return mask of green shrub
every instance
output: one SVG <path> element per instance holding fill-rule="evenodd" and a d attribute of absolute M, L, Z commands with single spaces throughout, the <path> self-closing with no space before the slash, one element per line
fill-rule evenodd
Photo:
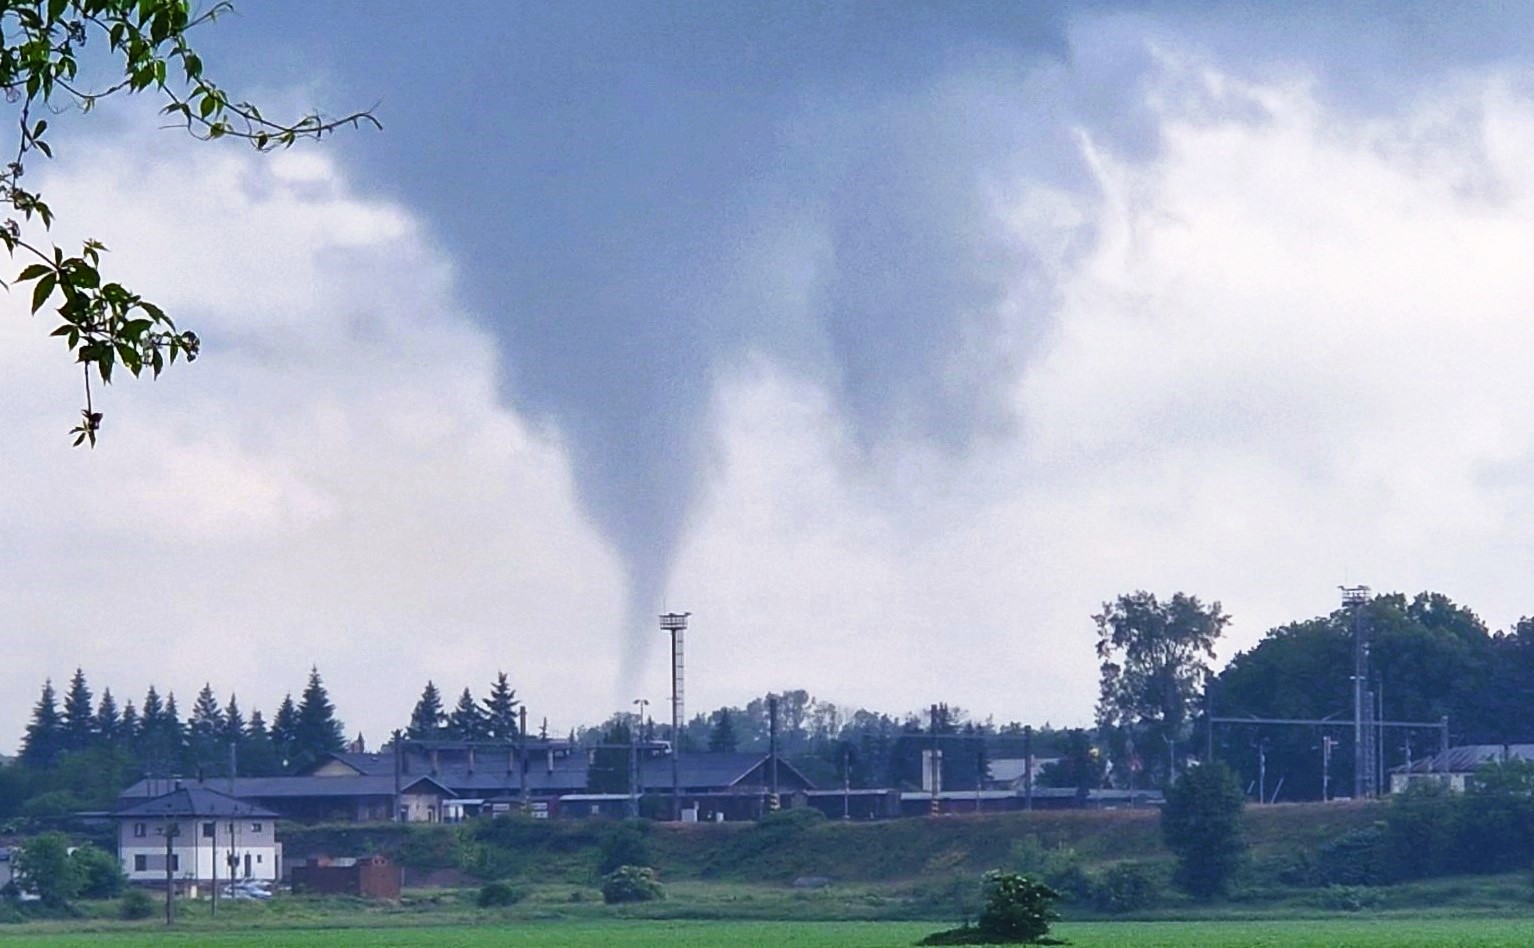
<path fill-rule="evenodd" d="M 76 848 L 69 857 L 79 884 L 78 896 L 88 899 L 104 899 L 113 898 L 120 894 L 126 886 L 126 878 L 116 858 L 98 847 L 88 844 Z"/>
<path fill-rule="evenodd" d="M 658 900 L 664 898 L 664 889 L 658 879 L 654 868 L 627 865 L 620 867 L 606 877 L 602 887 L 603 901 L 608 904 L 614 904 Z"/>
<path fill-rule="evenodd" d="M 1386 863 L 1392 880 L 1416 878 L 1445 874 L 1451 871 L 1458 842 L 1457 825 L 1457 804 L 1461 802 L 1460 796 L 1437 782 L 1417 782 L 1392 797 L 1385 818 Z"/>
<path fill-rule="evenodd" d="M 453 868 L 459 867 L 465 858 L 459 836 L 453 827 L 440 825 L 409 826 L 404 839 L 400 844 L 397 857 L 399 863 L 405 866 L 424 869 Z"/>
<path fill-rule="evenodd" d="M 1057 892 L 1061 901 L 1069 903 L 1085 903 L 1093 898 L 1096 883 L 1092 876 L 1083 866 L 1080 857 L 1074 849 L 1064 844 L 1046 847 L 1035 834 L 1030 835 L 1013 843 L 1008 857 L 1014 870 L 1023 875 L 1041 880 Z"/>
<path fill-rule="evenodd" d="M 1059 918 L 1052 905 L 1059 895 L 1046 885 L 1018 874 L 992 870 L 983 877 L 985 906 L 980 915 L 977 927 L 982 936 L 1000 941 L 1035 942 L 1047 935 L 1051 923 Z"/>
<path fill-rule="evenodd" d="M 511 906 L 521 901 L 526 895 L 520 890 L 515 888 L 503 881 L 492 881 L 481 887 L 476 900 L 477 905 L 482 908 Z"/>
<path fill-rule="evenodd" d="M 1098 881 L 1092 893 L 1094 906 L 1103 912 L 1120 913 L 1142 910 L 1154 904 L 1159 896 L 1160 884 L 1154 872 L 1146 866 L 1135 863 L 1122 863 L 1107 870 Z"/>
<path fill-rule="evenodd" d="M 623 866 L 646 866 L 653 865 L 649 842 L 650 822 L 638 820 L 625 820 L 612 826 L 603 834 L 599 844 L 600 853 L 598 875 L 607 876 Z"/>
<path fill-rule="evenodd" d="M 1380 885 L 1390 881 L 1388 870 L 1388 839 L 1383 825 L 1377 824 L 1343 834 L 1317 850 L 1312 868 L 1315 885 L 1347 887 Z"/>
<path fill-rule="evenodd" d="M 146 893 L 139 889 L 131 889 L 123 897 L 119 905 L 118 918 L 129 921 L 147 919 L 156 914 L 157 907 L 153 899 Z"/>
<path fill-rule="evenodd" d="M 1195 898 L 1206 899 L 1226 893 L 1245 856 L 1246 849 L 1242 821 L 1244 794 L 1234 774 L 1222 763 L 1212 763 L 1192 768 L 1184 772 L 1166 793 L 1166 801 L 1161 812 L 1161 825 L 1164 842 L 1178 858 L 1176 878 L 1179 885 Z"/>
<path fill-rule="evenodd" d="M 1326 910 L 1356 912 L 1372 908 L 1378 904 L 1381 894 L 1376 890 L 1365 886 L 1328 885 L 1319 893 L 1318 906 Z"/>

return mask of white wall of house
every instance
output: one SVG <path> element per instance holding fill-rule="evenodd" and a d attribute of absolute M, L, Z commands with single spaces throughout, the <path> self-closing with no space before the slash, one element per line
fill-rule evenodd
<path fill-rule="evenodd" d="M 280 875 L 281 846 L 275 839 L 274 825 L 270 819 L 232 819 L 171 821 L 160 819 L 126 819 L 119 822 L 119 863 L 130 882 L 164 882 L 167 856 L 165 833 L 168 826 L 174 825 L 175 831 L 170 852 L 173 877 L 179 881 L 194 880 L 209 882 L 215 877 L 222 881 L 231 877 L 227 860 L 232 850 L 235 860 L 233 877 L 275 881 Z"/>
<path fill-rule="evenodd" d="M 439 793 L 402 793 L 399 799 L 404 822 L 441 822 L 444 799 Z"/>

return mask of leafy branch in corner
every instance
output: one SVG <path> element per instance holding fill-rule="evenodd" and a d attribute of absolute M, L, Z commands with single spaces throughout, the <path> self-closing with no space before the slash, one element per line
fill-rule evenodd
<path fill-rule="evenodd" d="M 62 339 L 84 369 L 85 403 L 80 424 L 71 431 L 75 445 L 95 443 L 102 417 L 92 403 L 91 376 L 109 385 L 118 364 L 137 378 L 147 368 L 155 378 L 178 359 L 195 360 L 201 343 L 194 332 L 179 329 L 164 310 L 118 283 L 103 281 L 99 259 L 106 248 L 97 240 L 85 240 L 78 255 L 71 255 L 37 234 L 50 230 L 55 216 L 40 194 L 21 184 L 31 154 L 53 157 L 46 118 L 32 119 L 35 106 L 53 112 L 70 105 L 88 113 L 100 100 L 119 93 L 155 93 L 164 100 L 161 113 L 198 140 L 238 139 L 262 152 L 287 147 L 302 139 L 318 140 L 342 127 L 380 126 L 370 109 L 334 118 L 312 113 L 291 122 L 273 121 L 250 102 L 236 101 L 204 74 L 203 62 L 188 42 L 188 33 L 233 9 L 226 1 L 195 13 L 189 0 L 0 0 L 0 89 L 8 104 L 19 106 L 19 135 L 15 159 L 0 169 L 0 204 L 8 204 L 12 212 L 0 225 L 0 244 L 25 264 L 12 282 L 31 285 L 31 312 L 51 307 L 61 321 L 51 334 Z M 102 88 L 86 88 L 79 83 L 80 54 L 92 38 L 106 45 L 118 81 Z"/>

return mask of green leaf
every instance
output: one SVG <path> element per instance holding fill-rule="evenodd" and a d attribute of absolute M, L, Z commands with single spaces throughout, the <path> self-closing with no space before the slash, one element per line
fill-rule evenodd
<path fill-rule="evenodd" d="M 41 278 L 35 286 L 32 299 L 32 311 L 34 315 L 45 303 L 55 288 L 56 276 L 51 272 Z"/>
<path fill-rule="evenodd" d="M 36 279 L 53 271 L 50 267 L 44 264 L 36 263 L 28 266 L 23 269 L 16 279 L 20 282 L 28 281 Z"/>

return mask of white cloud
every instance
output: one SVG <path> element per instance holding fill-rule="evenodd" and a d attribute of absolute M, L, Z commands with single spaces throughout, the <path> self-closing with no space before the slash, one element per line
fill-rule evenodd
<path fill-rule="evenodd" d="M 494 342 L 456 303 L 453 269 L 409 210 L 357 194 L 323 150 L 261 157 L 231 149 L 198 147 L 163 134 L 79 144 L 47 177 L 45 192 L 64 221 L 113 248 L 105 263 L 116 277 L 168 308 L 205 339 L 204 358 L 152 382 L 123 383 L 95 393 L 106 423 L 96 451 L 70 450 L 66 434 L 82 392 L 46 318 L 28 319 L 17 296 L 0 302 L 0 404 L 8 405 L 0 525 L 8 540 L 0 561 L 0 593 L 11 655 L 0 666 L 0 744 L 16 740 L 43 678 L 66 679 L 78 663 L 95 687 L 138 702 L 149 682 L 176 692 L 185 711 L 204 680 L 270 715 L 285 691 L 302 689 L 309 664 L 317 663 L 351 732 L 362 729 L 374 744 L 401 723 L 428 676 L 452 696 L 466 684 L 482 694 L 498 669 L 506 669 L 535 716 L 572 724 L 608 702 L 621 572 L 574 501 L 568 464 L 557 440 L 499 406 Z"/>
<path fill-rule="evenodd" d="M 1006 719 L 1086 722 L 1097 690 L 1090 615 L 1104 598 L 1140 587 L 1220 599 L 1237 618 L 1229 649 L 1250 645 L 1272 624 L 1330 610 L 1339 582 L 1443 591 L 1505 626 L 1531 607 L 1521 586 L 1534 564 L 1534 528 L 1525 525 L 1534 463 L 1534 405 L 1523 390 L 1534 351 L 1534 103 L 1497 77 L 1462 78 L 1402 115 L 1359 124 L 1326 112 L 1305 84 L 1248 86 L 1202 63 L 1161 55 L 1161 83 L 1149 85 L 1165 148 L 1149 163 L 1125 162 L 1088 138 L 1099 195 L 993 184 L 1020 239 L 1057 270 L 1058 328 L 1015 385 L 1016 435 L 996 435 L 957 459 L 920 444 L 879 445 L 872 470 L 827 395 L 805 373 L 762 356 L 716 367 L 719 459 L 665 601 L 695 613 L 688 663 L 692 712 L 785 686 L 896 712 L 943 699 Z M 80 382 L 51 339 L 10 300 L 0 321 L 0 403 L 8 407 L 0 496 L 0 603 L 16 644 L 0 671 L 0 718 L 18 735 L 41 678 L 85 666 L 93 682 L 136 700 L 151 679 L 187 701 L 204 679 L 268 710 L 318 662 L 347 721 L 374 739 L 402 720 L 427 676 L 451 694 L 507 668 L 534 711 L 561 726 L 598 719 L 636 695 L 616 695 L 623 576 L 574 500 L 560 442 L 499 405 L 494 345 L 455 304 L 454 269 L 410 210 L 359 196 L 322 150 L 271 162 L 230 151 L 175 146 L 151 159 L 139 139 L 98 145 L 57 170 L 47 189 L 60 213 L 114 246 L 110 266 L 182 315 L 208 339 L 206 360 L 154 383 L 113 386 L 102 447 L 91 453 L 65 447 Z M 800 300 L 814 267 L 797 264 L 762 278 Z M 668 687 L 662 649 L 639 687 L 657 709 Z"/>
<path fill-rule="evenodd" d="M 1087 140 L 1102 200 L 1071 204 L 1056 190 L 1015 194 L 1009 219 L 1059 268 L 1060 324 L 1048 351 L 1016 383 L 1021 436 L 984 443 L 915 490 L 894 465 L 869 473 L 839 463 L 845 433 L 818 393 L 766 364 L 733 380 L 721 398 L 724 470 L 677 575 L 697 618 L 694 706 L 716 705 L 768 687 L 803 685 L 826 697 L 902 710 L 945 699 L 1004 718 L 1088 721 L 1097 686 L 1090 615 L 1105 598 L 1139 588 L 1217 598 L 1237 617 L 1225 653 L 1253 644 L 1269 626 L 1331 610 L 1339 583 L 1366 582 L 1385 590 L 1441 589 L 1503 627 L 1534 607 L 1522 583 L 1534 565 L 1534 531 L 1525 518 L 1534 463 L 1534 402 L 1527 397 L 1527 367 L 1534 358 L 1534 102 L 1495 75 L 1464 79 L 1391 119 L 1351 125 L 1324 111 L 1306 85 L 1247 86 L 1200 63 L 1166 57 L 1152 90 L 1165 148 L 1152 163 L 1124 163 Z M 1076 218 L 1100 237 L 1089 255 L 1060 253 Z M 1218 98 L 1239 97 L 1256 108 L 1208 108 Z"/>

